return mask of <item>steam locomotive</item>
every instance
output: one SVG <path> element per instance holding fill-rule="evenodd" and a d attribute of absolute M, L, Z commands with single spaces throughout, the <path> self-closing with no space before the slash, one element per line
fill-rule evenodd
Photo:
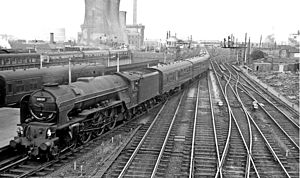
<path fill-rule="evenodd" d="M 101 135 L 105 130 L 114 128 L 117 122 L 128 120 L 135 115 L 145 111 L 162 101 L 169 95 L 180 89 L 184 86 L 205 73 L 209 67 L 209 54 L 169 64 L 117 73 L 110 75 L 95 77 L 84 77 L 77 79 L 77 81 L 68 85 L 46 84 L 43 88 L 32 93 L 22 98 L 20 109 L 20 123 L 18 126 L 18 135 L 14 139 L 10 141 L 10 146 L 16 149 L 25 149 L 31 157 L 39 157 L 52 158 L 58 155 L 62 150 L 75 148 L 78 145 L 87 143 L 92 137 Z"/>

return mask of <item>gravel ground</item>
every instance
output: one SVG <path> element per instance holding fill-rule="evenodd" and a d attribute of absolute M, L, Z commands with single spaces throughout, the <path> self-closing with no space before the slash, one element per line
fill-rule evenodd
<path fill-rule="evenodd" d="M 299 105 L 299 73 L 287 73 L 269 72 L 252 72 L 251 74 L 256 76 L 263 82 L 273 88 L 279 93 L 291 102 Z"/>
<path fill-rule="evenodd" d="M 113 138 L 108 140 L 104 140 L 101 145 L 100 145 L 96 148 L 92 150 L 89 150 L 87 154 L 85 154 L 79 158 L 70 163 L 66 164 L 62 167 L 56 171 L 45 177 L 90 177 L 97 173 L 97 172 L 105 163 L 108 160 L 115 154 L 122 145 L 130 136 L 131 132 L 126 132 L 128 133 L 123 133 L 122 135 L 118 135 Z M 76 165 L 76 169 L 74 169 L 75 167 L 75 163 Z"/>

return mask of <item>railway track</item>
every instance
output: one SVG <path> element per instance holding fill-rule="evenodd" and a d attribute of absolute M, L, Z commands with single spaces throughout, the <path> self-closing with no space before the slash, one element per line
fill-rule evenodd
<path fill-rule="evenodd" d="M 299 150 L 299 130 L 300 128 L 297 122 L 295 122 L 289 117 L 284 113 L 279 110 L 278 109 L 278 108 L 268 102 L 265 102 L 265 98 L 261 95 L 259 93 L 255 92 L 252 90 L 248 90 L 249 95 L 252 99 L 257 101 L 259 103 L 258 106 L 265 112 L 268 117 L 272 119 L 273 122 L 281 128 L 281 130 L 293 140 L 295 147 L 297 147 Z"/>
<path fill-rule="evenodd" d="M 268 117 L 272 119 L 272 120 L 283 133 L 288 137 L 291 137 L 288 139 L 292 140 L 292 145 L 298 149 L 299 151 L 299 130 L 300 128 L 297 122 L 294 122 L 288 115 L 283 112 L 270 101 L 258 92 L 253 89 L 253 87 L 246 87 L 244 83 L 242 83 L 241 86 L 243 89 L 243 91 L 247 91 L 248 95 L 252 101 L 257 101 L 259 106 L 261 110 L 262 109 L 267 116 Z M 235 75 L 239 77 L 238 73 Z M 245 82 L 249 83 L 251 82 L 247 81 Z"/>
<path fill-rule="evenodd" d="M 299 132 L 300 128 L 298 124 L 300 124 L 295 122 L 277 107 L 276 108 L 275 104 L 270 101 L 258 92 L 257 92 L 250 88 L 250 89 L 247 90 L 248 96 L 249 98 L 250 96 L 250 100 L 257 101 L 259 107 L 267 117 L 271 119 L 273 122 L 284 134 L 287 137 L 291 140 L 292 144 L 299 153 Z M 245 92 L 246 88 L 242 85 L 244 89 Z M 239 76 L 237 72 L 236 74 L 238 76 Z M 264 101 L 268 101 L 269 102 L 264 102 Z M 250 83 L 249 81 L 246 82 Z"/>
<path fill-rule="evenodd" d="M 236 72 L 231 66 L 227 65 L 228 70 L 231 70 L 234 75 L 239 75 L 240 78 L 242 83 L 249 88 L 251 88 L 253 93 L 255 93 L 261 97 L 258 98 L 262 98 L 260 100 L 261 103 L 266 103 L 269 107 L 274 108 L 274 109 L 279 111 L 281 115 L 290 119 L 294 124 L 299 126 L 299 112 L 287 105 L 281 101 L 275 96 L 269 92 L 267 88 L 263 88 L 261 85 L 254 81 L 249 78 L 248 76 L 241 72 Z"/>
<path fill-rule="evenodd" d="M 176 110 L 179 111 L 173 106 L 179 105 L 182 100 L 183 94 L 177 95 L 166 102 L 165 104 L 156 116 L 152 122 L 147 122 L 140 130 L 132 141 L 128 145 L 120 154 L 119 156 L 110 167 L 109 170 L 105 171 L 103 175 L 97 175 L 100 176 L 106 177 L 139 176 L 143 176 L 150 177 L 154 168 L 155 164 L 162 149 L 163 144 L 171 123 L 173 123 L 171 117 L 173 117 Z"/>
<path fill-rule="evenodd" d="M 171 128 L 169 126 L 168 134 L 165 138 L 164 144 L 157 161 L 152 174 L 151 177 L 188 177 L 189 173 L 190 164 L 189 164 L 191 152 L 192 147 L 191 147 L 193 139 L 192 136 L 193 126 L 195 117 L 197 100 L 199 97 L 198 92 L 200 89 L 200 82 L 199 80 L 198 85 L 194 85 L 187 91 L 183 97 L 181 104 L 178 106 L 178 110 L 176 115 L 174 115 L 174 121 Z M 204 77 L 204 82 L 206 79 Z"/>
<path fill-rule="evenodd" d="M 253 139 L 253 145 L 250 149 L 251 154 L 253 158 L 256 169 L 258 174 L 256 175 L 264 176 L 272 174 L 281 177 L 299 177 L 299 150 L 293 140 L 288 134 L 286 134 L 285 130 L 291 130 L 297 133 L 298 132 L 297 127 L 295 128 L 291 127 L 281 128 L 280 124 L 276 124 L 269 113 L 265 110 L 264 110 L 263 106 L 259 105 L 262 111 L 254 111 L 250 101 L 257 100 L 250 94 L 248 86 L 247 88 L 242 84 L 238 87 L 236 82 L 236 90 L 235 92 L 240 99 L 241 103 L 246 110 L 246 112 L 252 123 L 251 127 L 253 131 L 252 135 Z M 219 75 L 223 75 L 223 79 L 227 80 L 231 79 L 231 73 L 225 75 L 221 73 L 219 69 Z M 234 78 L 237 82 L 239 78 L 237 74 Z M 250 171 L 250 175 L 253 175 L 253 171 Z M 286 121 L 284 121 L 290 123 L 292 122 Z M 266 144 L 261 144 L 264 142 Z"/>
<path fill-rule="evenodd" d="M 220 106 L 214 106 L 214 114 L 216 129 L 216 135 L 218 143 L 219 155 L 220 159 L 221 159 L 227 150 L 226 145 L 228 146 L 228 141 L 229 137 L 228 136 L 230 132 L 231 122 L 232 121 L 231 118 L 230 109 L 229 111 L 228 107 L 222 105 Z M 218 82 L 218 86 L 214 86 L 221 89 L 218 89 L 219 96 L 218 96 L 219 103 L 221 100 L 224 105 L 226 102 L 226 98 L 224 94 L 222 92 L 223 89 L 220 88 L 220 86 L 225 86 L 227 82 L 221 81 L 220 80 L 217 76 L 218 75 L 211 75 L 211 78 L 215 78 L 217 84 Z M 221 164 L 220 166 L 219 164 L 219 170 L 220 168 Z"/>
<path fill-rule="evenodd" d="M 224 83 L 220 82 L 220 80 L 217 75 L 218 82 L 227 105 L 228 109 L 230 113 L 229 118 L 231 120 L 228 130 L 228 136 L 226 141 L 226 145 L 224 154 L 222 155 L 220 169 L 220 176 L 229 177 L 246 177 L 249 173 L 250 163 L 250 159 L 248 145 L 250 145 L 250 132 L 247 126 L 248 124 L 246 115 L 243 110 L 240 110 L 240 104 L 236 101 L 233 89 L 229 82 L 231 77 Z M 241 125 L 244 130 L 241 131 L 240 126 L 237 121 L 236 117 L 244 121 Z"/>
<path fill-rule="evenodd" d="M 196 105 L 197 109 L 195 113 L 195 116 L 193 132 L 193 137 L 191 159 L 190 173 L 189 177 L 214 177 L 220 164 L 220 157 L 216 132 L 216 127 L 214 115 L 214 106 L 213 101 L 216 101 L 218 99 L 211 97 L 211 92 L 208 81 L 200 82 L 201 87 L 199 88 L 198 93 L 197 101 Z"/>
<path fill-rule="evenodd" d="M 168 103 L 165 107 L 161 114 L 157 116 L 155 120 L 144 134 L 137 137 L 137 141 L 133 141 L 130 147 L 126 148 L 108 171 L 102 177 L 131 177 L 135 176 L 142 177 L 188 177 L 213 176 L 216 174 L 218 165 L 218 155 L 215 137 L 213 133 L 214 128 L 211 114 L 211 103 L 209 97 L 208 82 L 205 78 L 200 80 L 197 89 L 195 85 L 182 95 L 180 101 Z M 176 111 L 174 106 L 177 105 Z M 213 127 L 208 128 L 209 125 Z"/>
<path fill-rule="evenodd" d="M 281 128 L 280 125 L 276 124 L 275 123 L 272 117 L 269 116 L 266 111 L 265 112 L 261 106 L 258 110 L 254 111 L 251 106 L 248 105 L 249 115 L 251 116 L 252 120 L 262 132 L 269 144 L 276 154 L 278 158 L 287 171 L 291 176 L 297 174 L 299 175 L 299 170 L 297 170 L 299 165 L 299 150 L 295 144 L 294 145 L 293 139 L 286 134 L 285 129 Z M 250 95 L 246 95 L 246 92 L 240 92 L 240 96 L 244 98 L 249 96 Z"/>

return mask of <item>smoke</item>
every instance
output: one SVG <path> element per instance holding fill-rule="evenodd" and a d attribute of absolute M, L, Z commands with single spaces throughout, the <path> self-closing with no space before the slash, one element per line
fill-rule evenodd
<path fill-rule="evenodd" d="M 275 38 L 274 34 L 271 34 L 266 37 L 264 42 L 267 43 L 275 43 Z"/>
<path fill-rule="evenodd" d="M 11 47 L 7 40 L 3 39 L 0 38 L 0 48 L 10 49 Z"/>

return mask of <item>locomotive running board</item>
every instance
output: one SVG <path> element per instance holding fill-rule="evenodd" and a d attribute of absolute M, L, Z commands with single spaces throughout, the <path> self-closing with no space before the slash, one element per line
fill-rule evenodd
<path fill-rule="evenodd" d="M 113 101 L 115 102 L 111 102 L 110 105 L 104 107 L 94 108 L 93 108 L 89 110 L 84 110 L 74 119 L 70 120 L 70 122 L 59 126 L 57 127 L 58 131 L 60 129 L 62 129 L 68 126 L 78 122 L 85 122 L 93 119 L 93 118 L 86 120 L 85 119 L 87 116 L 91 114 L 102 110 L 105 109 L 113 107 L 113 106 L 122 105 L 122 101 Z"/>
<path fill-rule="evenodd" d="M 81 117 L 85 117 L 93 113 L 106 109 L 110 108 L 115 106 L 122 105 L 122 101 L 115 101 L 111 102 L 108 106 L 103 107 L 93 108 L 88 110 L 84 110 L 78 115 Z"/>

